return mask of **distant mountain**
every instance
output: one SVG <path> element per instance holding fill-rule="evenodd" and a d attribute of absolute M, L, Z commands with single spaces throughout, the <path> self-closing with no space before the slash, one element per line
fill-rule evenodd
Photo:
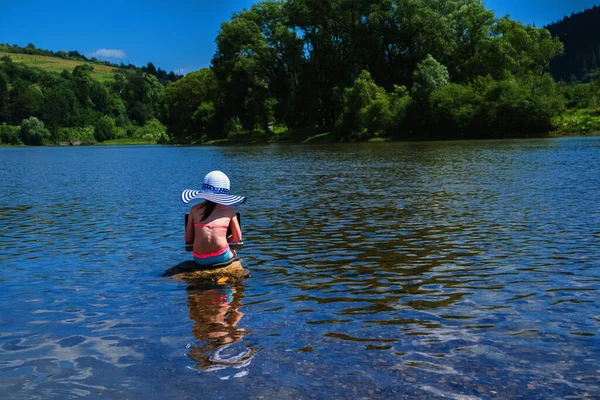
<path fill-rule="evenodd" d="M 600 6 L 594 6 L 593 8 L 566 16 L 561 20 L 544 27 L 550 31 L 553 36 L 557 36 L 564 43 L 565 54 L 556 58 L 551 61 L 551 72 L 555 79 L 570 82 L 577 80 L 587 81 L 598 75 L 594 73 L 600 66 Z"/>

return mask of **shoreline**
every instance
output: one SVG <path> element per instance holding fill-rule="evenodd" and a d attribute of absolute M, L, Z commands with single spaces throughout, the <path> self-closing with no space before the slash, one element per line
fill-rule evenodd
<path fill-rule="evenodd" d="M 460 137 L 450 138 L 446 137 L 412 138 L 375 137 L 364 140 L 339 140 L 333 132 L 325 132 L 308 135 L 292 131 L 286 131 L 281 133 L 268 135 L 239 134 L 231 138 L 212 140 L 205 142 L 171 142 L 162 143 L 144 140 L 126 139 L 116 139 L 103 142 L 68 144 L 48 144 L 37 146 L 30 146 L 23 144 L 14 145 L 8 144 L 0 144 L 0 148 L 37 147 L 74 147 L 111 146 L 128 146 L 135 145 L 152 146 L 156 145 L 180 147 L 185 146 L 245 146 L 269 144 L 303 144 L 307 145 L 316 144 L 372 143 L 395 142 L 401 143 L 420 142 L 465 141 L 494 140 L 537 139 L 551 139 L 571 137 L 595 137 L 600 136 L 600 131 L 586 132 L 567 132 L 553 131 L 543 134 L 510 136 L 506 137 L 492 137 L 464 138 Z"/>

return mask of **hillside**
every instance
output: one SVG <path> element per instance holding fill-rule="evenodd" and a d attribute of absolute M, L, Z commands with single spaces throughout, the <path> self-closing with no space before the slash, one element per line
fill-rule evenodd
<path fill-rule="evenodd" d="M 9 56 L 13 62 L 21 63 L 30 67 L 36 67 L 44 70 L 47 72 L 54 72 L 59 73 L 65 70 L 71 72 L 76 66 L 84 64 L 89 64 L 93 65 L 94 69 L 91 73 L 90 76 L 99 81 L 102 82 L 113 80 L 113 76 L 118 70 L 118 68 L 79 61 L 68 60 L 57 57 L 46 56 L 25 54 L 16 54 L 7 52 L 0 50 L 0 57 Z"/>
<path fill-rule="evenodd" d="M 552 35 L 557 37 L 563 42 L 565 51 L 564 55 L 557 57 L 551 61 L 551 73 L 557 81 L 562 80 L 568 82 L 572 82 L 576 80 L 588 81 L 594 78 L 593 72 L 600 67 L 600 23 L 600 6 L 594 6 L 593 8 L 577 13 L 565 17 L 561 20 L 545 27 Z"/>
<path fill-rule="evenodd" d="M 154 76 L 164 85 L 178 80 L 182 77 L 176 74 L 172 71 L 168 73 L 160 68 L 157 68 L 149 61 L 146 66 L 139 67 L 133 64 L 116 64 L 105 61 L 100 61 L 93 57 L 89 58 L 79 52 L 74 50 L 69 52 L 62 50 L 56 52 L 49 50 L 41 49 L 30 43 L 25 47 L 21 47 L 17 45 L 11 45 L 7 43 L 0 43 L 0 57 L 9 56 L 13 62 L 20 63 L 29 67 L 34 67 L 39 68 L 47 72 L 52 72 L 59 73 L 65 70 L 71 73 L 75 67 L 84 64 L 88 64 L 94 67 L 90 76 L 95 79 L 101 82 L 110 81 L 114 80 L 114 74 L 119 71 L 130 70 L 137 70 Z"/>

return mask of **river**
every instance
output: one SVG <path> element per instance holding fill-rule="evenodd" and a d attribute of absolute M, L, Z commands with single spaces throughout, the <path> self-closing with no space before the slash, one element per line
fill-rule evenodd
<path fill-rule="evenodd" d="M 183 399 L 204 398 L 314 398 L 318 399 L 387 398 L 513 399 L 518 398 L 600 398 L 600 138 L 319 145 L 272 145 L 241 147 L 174 147 L 164 146 L 0 148 L 0 391 L 4 399 L 105 398 Z M 215 286 L 190 285 L 160 276 L 164 270 L 190 257 L 183 245 L 183 216 L 189 208 L 179 200 L 182 189 L 199 189 L 204 175 L 215 168 L 229 174 L 233 193 L 249 197 L 241 207 L 245 247 L 239 253 L 252 276 L 242 284 Z"/>

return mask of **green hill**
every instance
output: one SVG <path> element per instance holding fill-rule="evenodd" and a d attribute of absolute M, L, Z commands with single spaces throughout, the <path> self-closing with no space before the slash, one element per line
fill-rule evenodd
<path fill-rule="evenodd" d="M 48 72 L 54 72 L 59 73 L 65 70 L 72 72 L 76 66 L 84 64 L 91 64 L 94 68 L 90 75 L 95 79 L 101 82 L 109 81 L 114 79 L 114 75 L 119 69 L 114 67 L 82 61 L 69 60 L 57 57 L 6 52 L 0 49 L 0 57 L 9 56 L 13 62 L 24 64 L 31 67 L 36 67 L 44 70 Z"/>

